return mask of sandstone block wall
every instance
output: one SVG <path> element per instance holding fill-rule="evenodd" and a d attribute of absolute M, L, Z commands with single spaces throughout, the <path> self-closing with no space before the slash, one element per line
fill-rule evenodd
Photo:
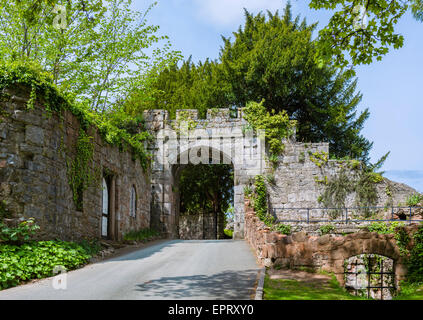
<path fill-rule="evenodd" d="M 344 263 L 348 258 L 362 254 L 376 254 L 390 258 L 394 261 L 395 277 L 396 286 L 398 286 L 400 281 L 405 279 L 407 270 L 393 235 L 391 234 L 383 235 L 372 232 L 358 232 L 343 236 L 338 236 L 329 234 L 321 236 L 312 236 L 303 231 L 295 233 L 291 235 L 284 235 L 278 232 L 273 232 L 260 221 L 249 204 L 247 199 L 245 209 L 246 215 L 245 219 L 246 223 L 246 231 L 245 238 L 256 253 L 257 259 L 262 265 L 270 267 L 277 265 L 287 268 L 306 267 L 324 271 L 333 272 L 336 276 L 341 285 L 344 285 Z M 417 230 L 418 225 L 410 225 L 406 230 L 411 234 Z"/>
<path fill-rule="evenodd" d="M 58 238 L 68 240 L 75 240 L 83 238 L 101 238 L 102 190 L 102 177 L 108 174 L 110 193 L 110 238 L 120 239 L 127 231 L 150 227 L 150 204 L 151 192 L 147 174 L 143 172 L 139 162 L 132 160 L 132 154 L 128 151 L 121 152 L 117 147 L 111 146 L 103 141 L 96 129 L 92 128 L 88 133 L 93 137 L 94 149 L 93 161 L 89 164 L 97 173 L 95 182 L 83 193 L 83 211 L 78 211 L 73 200 L 73 194 L 68 181 L 67 163 L 75 156 L 75 146 L 79 133 L 80 124 L 77 118 L 67 110 L 59 114 L 48 115 L 43 106 L 38 105 L 32 110 L 27 110 L 27 103 L 29 96 L 29 88 L 14 88 L 7 91 L 9 99 L 0 102 L 0 200 L 4 200 L 8 211 L 16 217 L 34 218 L 41 227 L 41 237 L 47 239 Z M 136 188 L 136 217 L 129 217 L 131 186 Z"/>

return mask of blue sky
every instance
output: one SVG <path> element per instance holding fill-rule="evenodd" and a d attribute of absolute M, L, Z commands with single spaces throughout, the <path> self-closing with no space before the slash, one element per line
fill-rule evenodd
<path fill-rule="evenodd" d="M 375 62 L 371 65 L 361 66 L 357 69 L 358 89 L 363 95 L 359 110 L 369 108 L 371 114 L 362 133 L 370 140 L 375 142 L 371 153 L 372 161 L 377 161 L 385 152 L 392 151 L 382 170 L 386 171 L 385 176 L 394 180 L 406 183 L 423 193 L 423 105 L 421 101 L 423 96 L 423 43 L 422 39 L 423 23 L 416 22 L 408 12 L 399 23 L 397 30 L 405 36 L 405 43 L 402 49 L 393 50 L 380 62 Z M 217 60 L 222 43 L 221 35 L 228 37 L 243 24 L 243 7 L 251 12 L 283 10 L 286 1 L 282 0 L 159 0 L 157 5 L 148 16 L 149 23 L 159 25 L 161 34 L 167 34 L 175 50 L 180 50 L 187 59 L 191 54 L 195 62 L 209 58 Z M 307 0 L 292 0 L 293 14 L 306 18 L 308 23 L 319 22 L 318 29 L 325 26 L 330 16 L 330 12 L 309 10 Z M 133 5 L 142 12 L 152 1 L 136 0 Z"/>

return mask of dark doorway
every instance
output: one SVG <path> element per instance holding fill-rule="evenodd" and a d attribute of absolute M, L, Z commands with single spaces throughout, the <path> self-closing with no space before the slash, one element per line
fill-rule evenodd
<path fill-rule="evenodd" d="M 226 224 L 226 214 L 233 204 L 234 194 L 234 171 L 232 165 L 224 164 L 205 164 L 196 165 L 190 164 L 182 167 L 180 171 L 178 191 L 179 195 L 179 237 L 182 239 L 224 239 L 225 235 L 224 231 Z"/>

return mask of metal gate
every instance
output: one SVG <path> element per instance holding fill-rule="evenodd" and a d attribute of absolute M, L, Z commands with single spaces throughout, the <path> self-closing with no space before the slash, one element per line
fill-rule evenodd
<path fill-rule="evenodd" d="M 391 300 L 396 291 L 395 282 L 394 261 L 387 257 L 375 254 L 363 254 L 349 258 L 345 262 L 345 268 L 344 272 L 345 276 L 345 288 L 351 293 L 355 295 L 365 296 L 369 298 L 384 300 Z"/>

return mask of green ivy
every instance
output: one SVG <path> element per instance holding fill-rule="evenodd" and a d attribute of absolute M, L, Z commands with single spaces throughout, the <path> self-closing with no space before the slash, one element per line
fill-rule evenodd
<path fill-rule="evenodd" d="M 407 266 L 408 264 L 408 271 L 407 280 L 412 283 L 415 282 L 423 282 L 423 225 L 420 225 L 417 231 L 413 236 L 413 245 L 409 252 L 409 256 Z"/>
<path fill-rule="evenodd" d="M 259 175 L 255 177 L 254 192 L 251 197 L 253 201 L 253 206 L 256 213 L 260 220 L 264 222 L 269 227 L 273 226 L 274 221 L 274 217 L 268 213 L 267 196 L 267 190 L 264 179 L 263 175 Z"/>
<path fill-rule="evenodd" d="M 92 165 L 94 150 L 93 137 L 87 135 L 83 129 L 80 129 L 76 145 L 76 154 L 73 160 L 68 160 L 68 181 L 73 193 L 73 199 L 77 210 L 82 211 L 83 209 L 83 193 L 91 184 L 94 180 L 94 175 Z"/>
<path fill-rule="evenodd" d="M 309 157 L 312 162 L 317 166 L 320 168 L 327 164 L 329 157 L 328 153 L 324 152 L 325 151 L 311 153 L 313 152 L 309 151 Z"/>
<path fill-rule="evenodd" d="M 87 104 L 82 102 L 77 102 L 74 95 L 63 93 L 53 82 L 51 75 L 43 70 L 38 64 L 29 61 L 9 63 L 0 62 L 0 101 L 6 101 L 11 98 L 5 90 L 9 88 L 21 88 L 26 90 L 30 87 L 30 96 L 27 103 L 27 109 L 33 109 L 36 103 L 44 106 L 48 114 L 55 112 L 60 113 L 64 110 L 68 110 L 79 119 L 82 129 L 86 130 L 92 126 L 98 129 L 104 141 L 112 145 L 117 146 L 122 150 L 130 150 L 134 155 L 134 160 L 138 158 L 142 166 L 145 171 L 151 162 L 151 155 L 145 150 L 145 143 L 151 141 L 152 137 L 147 131 L 141 122 L 119 110 L 103 114 L 99 114 L 91 110 Z M 134 132 L 134 125 L 138 126 Z"/>
<path fill-rule="evenodd" d="M 270 153 L 269 161 L 273 162 L 278 161 L 278 155 L 284 151 L 284 144 L 282 140 L 289 137 L 293 134 L 293 125 L 289 118 L 288 114 L 285 111 L 277 113 L 273 112 L 272 113 L 268 112 L 264 106 L 263 101 L 259 103 L 253 102 L 249 102 L 244 109 L 244 117 L 252 126 L 256 130 L 260 129 L 265 130 L 266 145 Z"/>

